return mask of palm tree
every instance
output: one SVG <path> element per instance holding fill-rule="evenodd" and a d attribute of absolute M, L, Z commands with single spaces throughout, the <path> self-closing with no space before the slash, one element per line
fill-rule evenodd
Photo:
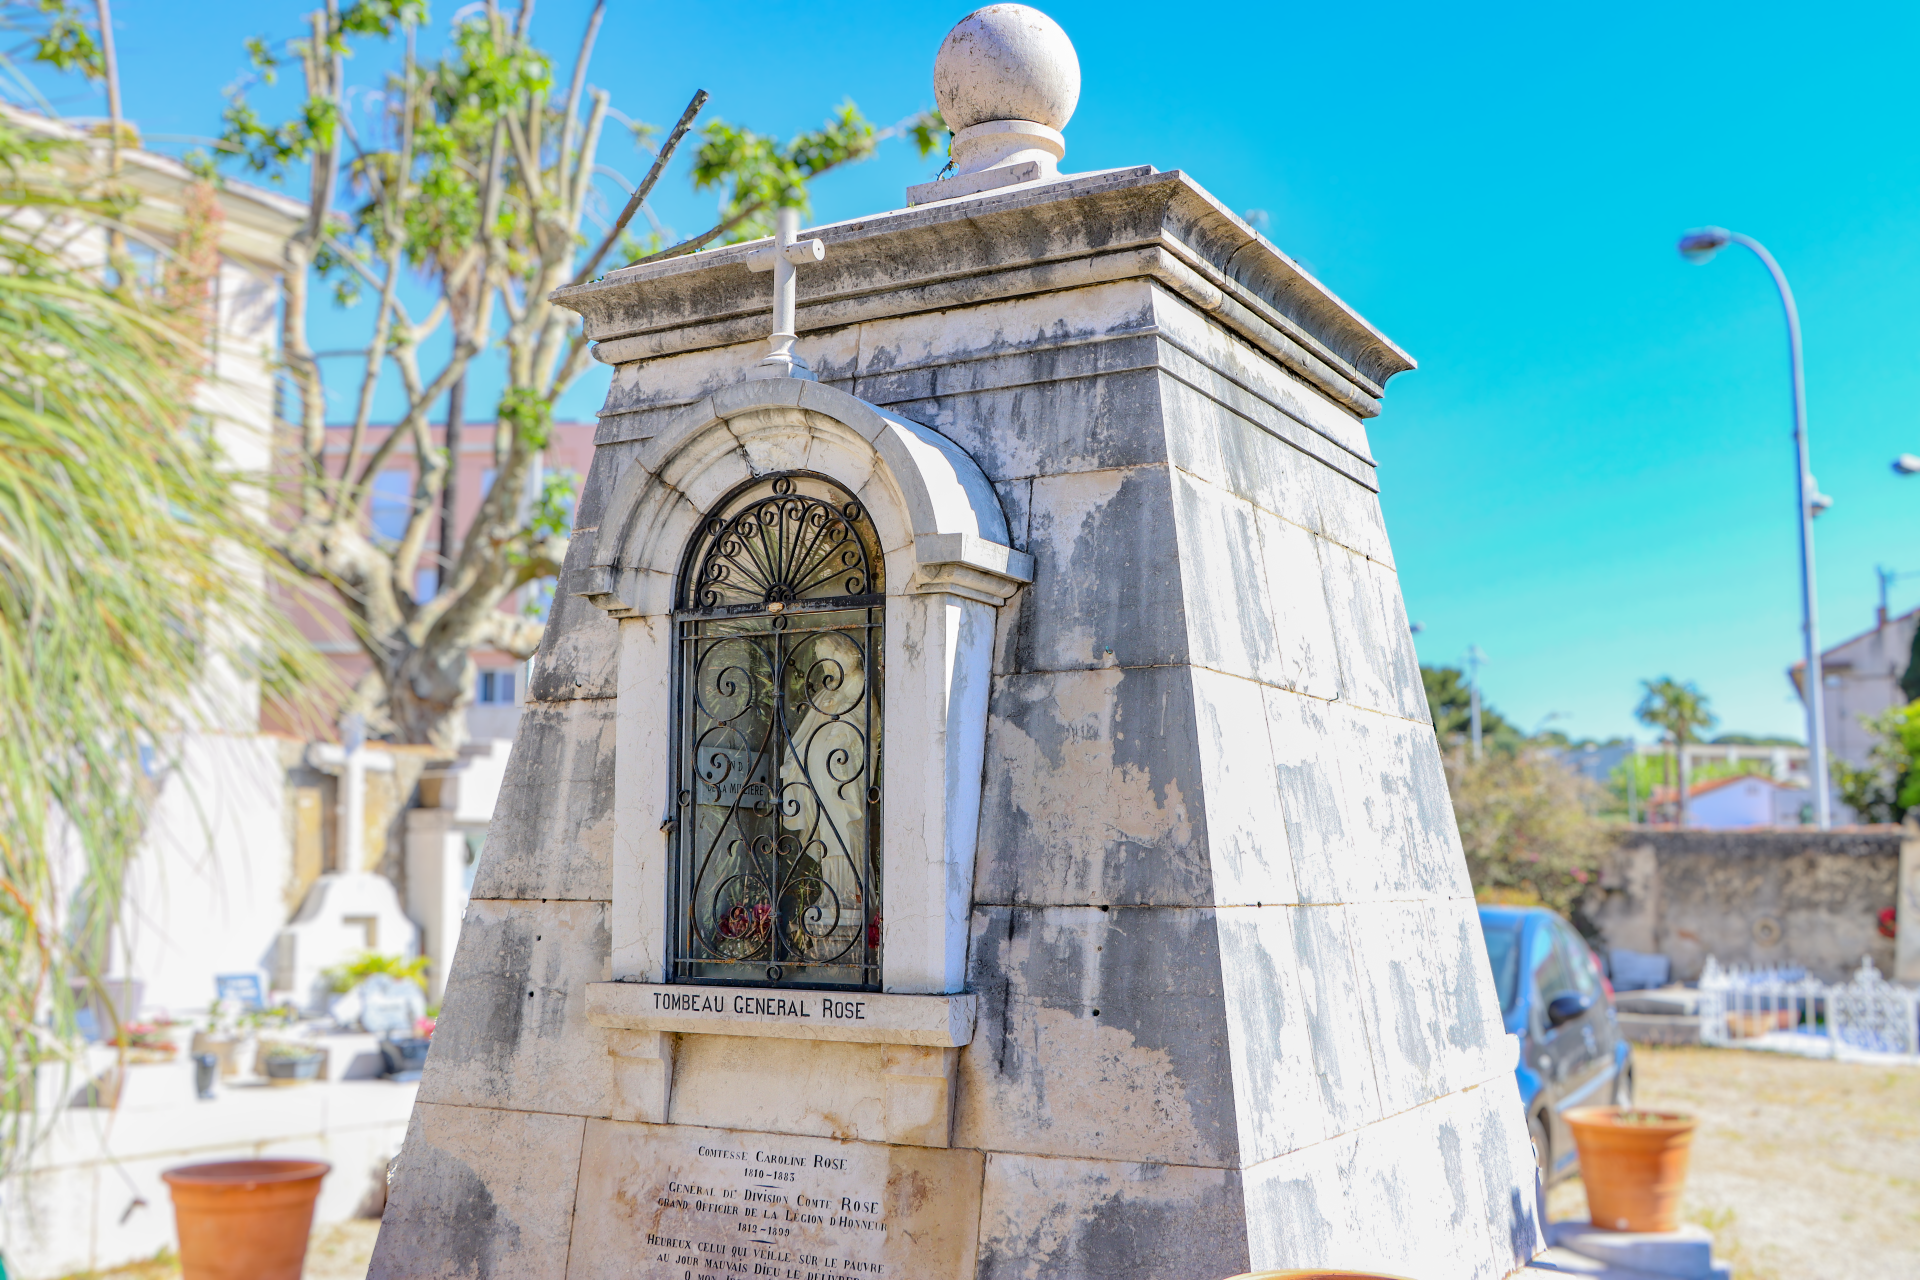
<path fill-rule="evenodd" d="M 86 169 L 86 150 L 28 137 L 0 119 L 0 1176 L 32 1146 L 41 1071 L 79 1061 L 76 1014 L 99 990 L 100 962 L 120 911 L 125 871 L 143 832 L 153 776 L 182 734 L 232 715 L 209 694 L 221 669 L 260 680 L 271 695 L 323 676 L 325 665 L 270 602 L 261 573 L 271 562 L 261 478 L 237 475 L 214 442 L 214 424 L 195 407 L 207 370 L 210 275 L 218 260 L 211 188 L 189 203 L 186 227 L 156 270 L 144 274 L 123 257 L 103 272 L 98 255 L 123 206 L 108 180 L 72 188 L 57 175 Z"/>
<path fill-rule="evenodd" d="M 1641 722 L 1664 733 L 1674 752 L 1678 767 L 1678 823 L 1683 829 L 1687 823 L 1688 807 L 1684 746 L 1697 738 L 1697 731 L 1712 729 L 1718 718 L 1709 710 L 1708 699 L 1693 682 L 1679 682 L 1666 675 L 1656 680 L 1642 680 L 1643 696 L 1633 713 Z"/>

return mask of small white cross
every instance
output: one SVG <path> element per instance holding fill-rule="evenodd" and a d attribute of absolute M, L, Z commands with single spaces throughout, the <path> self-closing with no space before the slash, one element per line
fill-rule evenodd
<path fill-rule="evenodd" d="M 753 271 L 773 271 L 774 295 L 769 353 L 756 364 L 748 376 L 754 379 L 793 377 L 814 380 L 815 375 L 805 361 L 794 352 L 796 315 L 796 266 L 824 260 L 825 246 L 819 239 L 798 240 L 799 211 L 793 207 L 778 210 L 775 244 L 756 251 L 749 257 L 748 266 Z"/>

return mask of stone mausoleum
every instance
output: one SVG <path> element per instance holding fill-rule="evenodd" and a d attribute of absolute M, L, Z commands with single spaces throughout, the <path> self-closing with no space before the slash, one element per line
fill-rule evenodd
<path fill-rule="evenodd" d="M 1264 1266 L 1378 1268 L 1421 1277 L 1503 1277 L 1540 1248 L 1534 1164 L 1384 526 L 1365 423 L 1411 358 L 1182 172 L 1059 172 L 1080 73 L 1066 34 L 1034 9 L 998 4 L 962 20 L 938 53 L 935 90 L 953 136 L 954 176 L 910 190 L 908 208 L 707 252 L 628 268 L 561 293 L 614 373 L 567 570 L 476 884 L 372 1268 L 374 1277 L 1214 1280 Z"/>

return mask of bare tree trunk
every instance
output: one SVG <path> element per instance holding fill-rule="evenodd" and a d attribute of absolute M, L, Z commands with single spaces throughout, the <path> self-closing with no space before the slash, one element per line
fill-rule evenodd
<path fill-rule="evenodd" d="M 441 522 L 436 583 L 436 594 L 447 587 L 457 558 L 460 542 L 457 531 L 460 478 L 460 454 L 463 438 L 463 420 L 466 377 L 464 371 L 449 391 L 444 443 L 448 456 L 448 468 L 441 497 Z"/>

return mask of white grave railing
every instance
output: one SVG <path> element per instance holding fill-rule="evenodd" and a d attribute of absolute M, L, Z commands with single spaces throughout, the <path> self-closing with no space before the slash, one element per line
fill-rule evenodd
<path fill-rule="evenodd" d="M 1821 1039 L 1828 1056 L 1839 1057 L 1846 1048 L 1870 1053 L 1920 1055 L 1920 991 L 1893 984 L 1866 957 L 1848 982 L 1828 984 L 1808 977 L 1803 969 L 1751 969 L 1740 965 L 1723 966 L 1710 956 L 1699 980 L 1702 1044 L 1745 1047 L 1772 1038 L 1767 1047 L 1788 1047 L 1776 1037 L 1786 1035 Z"/>

